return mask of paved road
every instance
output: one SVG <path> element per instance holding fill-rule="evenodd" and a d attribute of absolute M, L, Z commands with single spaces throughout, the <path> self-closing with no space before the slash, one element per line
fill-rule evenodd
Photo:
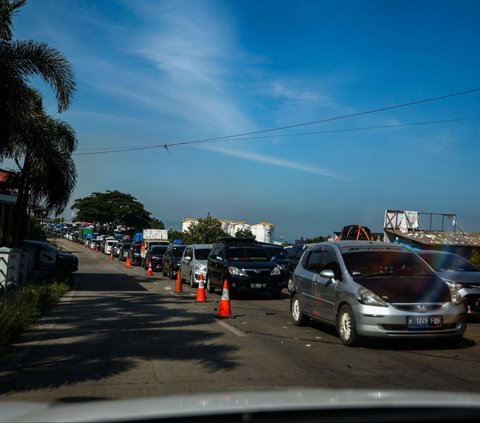
<path fill-rule="evenodd" d="M 93 398 L 126 398 L 189 392 L 258 389 L 279 389 L 295 387 L 419 389 L 480 392 L 480 330 L 478 324 L 471 324 L 462 345 L 454 348 L 431 342 L 377 342 L 368 347 L 356 348 L 344 347 L 332 329 L 315 323 L 309 327 L 295 327 L 290 320 L 288 295 L 275 301 L 266 294 L 262 297 L 232 299 L 233 320 L 216 320 L 219 295 L 209 294 L 207 303 L 195 304 L 195 291 L 184 285 L 182 294 L 173 293 L 175 282 L 157 275 L 149 278 L 141 267 L 126 269 L 124 263 L 110 262 L 108 257 L 62 239 L 61 244 L 78 255 L 80 262 L 79 272 L 75 274 L 75 289 L 35 328 L 22 337 L 7 356 L 0 361 L 0 398 L 46 401 L 74 401 Z"/>

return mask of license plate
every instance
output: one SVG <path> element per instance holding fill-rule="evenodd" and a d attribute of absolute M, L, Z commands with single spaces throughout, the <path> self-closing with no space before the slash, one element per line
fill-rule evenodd
<path fill-rule="evenodd" d="M 440 329 L 442 326 L 442 316 L 407 316 L 407 325 L 408 329 Z"/>
<path fill-rule="evenodd" d="M 252 283 L 251 286 L 251 288 L 255 288 L 259 289 L 267 287 L 266 286 L 266 284 L 258 283 Z"/>

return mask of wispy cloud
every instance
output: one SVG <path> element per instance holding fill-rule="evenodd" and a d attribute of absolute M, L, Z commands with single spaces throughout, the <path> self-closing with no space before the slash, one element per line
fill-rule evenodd
<path fill-rule="evenodd" d="M 216 145 L 210 145 L 206 146 L 197 146 L 197 148 L 230 156 L 250 161 L 268 164 L 270 165 L 287 168 L 306 173 L 328 177 L 343 180 L 347 180 L 347 178 L 337 174 L 326 168 L 311 165 L 294 161 L 253 152 L 249 152 L 236 149 L 228 148 Z"/>

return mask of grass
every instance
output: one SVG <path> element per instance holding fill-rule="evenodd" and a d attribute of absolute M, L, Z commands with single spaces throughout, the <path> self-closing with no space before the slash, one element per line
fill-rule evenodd
<path fill-rule="evenodd" d="M 38 283 L 27 285 L 18 291 L 0 299 L 0 354 L 2 354 L 11 343 L 21 334 L 33 326 L 38 320 L 42 316 L 51 309 L 70 288 L 67 280 L 57 276 L 49 280 Z"/>

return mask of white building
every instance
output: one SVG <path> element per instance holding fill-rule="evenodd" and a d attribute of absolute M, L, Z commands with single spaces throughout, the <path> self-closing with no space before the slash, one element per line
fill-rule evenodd
<path fill-rule="evenodd" d="M 241 221 L 219 220 L 222 224 L 222 229 L 231 236 L 234 237 L 238 230 L 250 230 L 254 236 L 256 240 L 260 242 L 273 243 L 274 239 L 274 224 L 267 222 L 262 222 L 252 225 Z M 198 224 L 198 219 L 192 218 L 184 218 L 182 225 L 182 231 L 185 232 L 193 225 Z"/>

